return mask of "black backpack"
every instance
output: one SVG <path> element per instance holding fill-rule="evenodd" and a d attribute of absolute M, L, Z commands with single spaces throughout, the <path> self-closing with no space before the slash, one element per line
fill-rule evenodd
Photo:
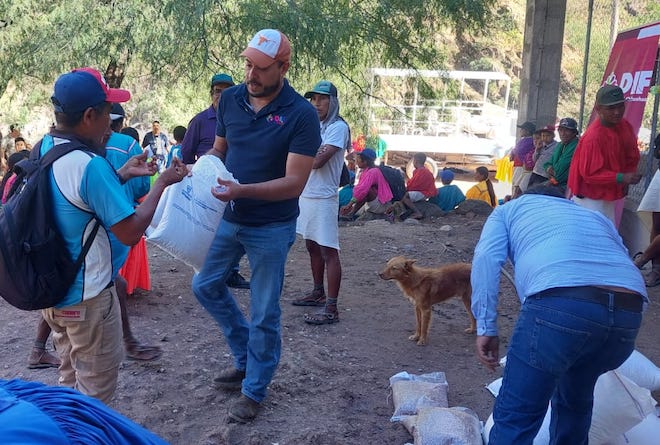
<path fill-rule="evenodd" d="M 404 178 L 402 172 L 398 169 L 382 164 L 378 166 L 389 186 L 393 195 L 393 201 L 400 201 L 403 197 L 406 192 L 406 187 Z"/>
<path fill-rule="evenodd" d="M 348 168 L 344 162 L 342 168 L 342 169 L 340 177 L 339 187 L 343 187 L 350 184 L 351 182 L 350 172 L 349 172 Z"/>
<path fill-rule="evenodd" d="M 0 209 L 0 296 L 18 309 L 31 310 L 53 307 L 63 299 L 72 285 L 86 255 L 89 250 L 99 228 L 99 221 L 97 220 L 77 260 L 73 261 L 63 238 L 57 229 L 53 213 L 49 172 L 53 162 L 71 151 L 86 148 L 80 145 L 71 143 L 59 144 L 47 152 L 43 157 L 39 158 L 40 142 L 34 148 L 30 158 L 19 162 L 16 167 L 18 177 L 11 191 L 12 195 Z"/>

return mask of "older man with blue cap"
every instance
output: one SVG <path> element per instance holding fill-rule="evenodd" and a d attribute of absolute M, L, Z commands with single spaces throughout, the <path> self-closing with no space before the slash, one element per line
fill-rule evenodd
<path fill-rule="evenodd" d="M 186 166 L 178 161 L 160 175 L 142 203 L 136 209 L 121 185 L 133 177 L 154 174 L 156 165 L 146 162 L 146 153 L 130 158 L 123 167 L 115 171 L 105 158 L 105 143 L 109 134 L 111 104 L 130 100 L 130 93 L 125 90 L 109 88 L 100 72 L 91 68 L 81 68 L 60 76 L 55 83 L 51 100 L 54 106 L 56 127 L 33 148 L 42 156 L 51 150 L 61 152 L 51 166 L 51 191 L 55 224 L 67 245 L 72 258 L 78 258 L 88 240 L 92 240 L 77 277 L 64 298 L 56 307 L 45 309 L 41 313 L 53 332 L 53 340 L 61 359 L 59 383 L 108 403 L 116 388 L 119 367 L 123 357 L 122 330 L 119 304 L 114 284 L 121 262 L 116 260 L 126 251 L 120 244 L 132 245 L 140 241 L 152 218 L 160 196 L 168 185 L 182 180 L 187 174 Z"/>

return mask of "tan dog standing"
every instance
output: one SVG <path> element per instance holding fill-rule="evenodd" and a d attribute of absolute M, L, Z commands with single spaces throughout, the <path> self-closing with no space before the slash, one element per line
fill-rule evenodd
<path fill-rule="evenodd" d="M 399 287 L 415 307 L 416 321 L 416 327 L 415 334 L 409 337 L 410 340 L 417 340 L 417 345 L 425 345 L 427 340 L 433 304 L 439 303 L 455 296 L 460 296 L 468 313 L 470 321 L 470 327 L 465 329 L 465 333 L 474 333 L 476 329 L 476 321 L 471 310 L 471 286 L 470 281 L 471 265 L 467 263 L 455 263 L 433 268 L 423 268 L 414 265 L 416 259 L 409 259 L 402 256 L 397 256 L 389 260 L 385 268 L 379 274 L 380 278 L 386 280 L 395 280 Z"/>

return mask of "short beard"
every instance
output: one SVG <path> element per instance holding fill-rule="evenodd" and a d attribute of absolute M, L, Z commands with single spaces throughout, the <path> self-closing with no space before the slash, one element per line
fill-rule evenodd
<path fill-rule="evenodd" d="M 262 91 L 258 93 L 251 93 L 249 89 L 248 87 L 248 94 L 252 97 L 258 98 L 262 97 L 266 97 L 270 96 L 274 93 L 279 89 L 280 85 L 278 82 L 277 84 L 268 86 L 263 86 L 263 91 Z"/>

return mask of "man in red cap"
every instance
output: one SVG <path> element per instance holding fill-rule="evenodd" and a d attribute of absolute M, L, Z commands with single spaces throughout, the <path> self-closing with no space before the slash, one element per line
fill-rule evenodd
<path fill-rule="evenodd" d="M 58 158 L 51 166 L 51 192 L 55 222 L 70 251 L 71 258 L 78 258 L 87 240 L 94 239 L 77 276 L 63 300 L 55 307 L 42 310 L 42 315 L 53 331 L 53 340 L 61 359 L 59 383 L 108 403 L 116 388 L 118 372 L 124 353 L 120 308 L 113 281 L 125 257 L 120 254 L 126 250 L 110 237 L 110 232 L 123 244 L 132 245 L 138 242 L 152 218 L 159 199 L 166 186 L 179 181 L 188 174 L 185 165 L 178 161 L 160 175 L 142 204 L 135 208 L 120 185 L 133 177 L 154 174 L 156 165 L 146 162 L 146 153 L 133 157 L 116 172 L 105 159 L 105 146 L 109 133 L 111 104 L 130 100 L 130 93 L 125 90 L 109 88 L 100 72 L 91 68 L 82 68 L 62 75 L 56 80 L 52 98 L 55 114 L 56 127 L 33 148 L 42 156 L 50 150 L 73 145 L 78 148 Z"/>
<path fill-rule="evenodd" d="M 615 215 L 615 202 L 627 196 L 629 185 L 638 183 L 642 176 L 636 172 L 640 157 L 636 136 L 631 125 L 623 116 L 625 109 L 625 98 L 621 87 L 606 84 L 597 91 L 595 110 L 599 117 L 591 123 L 576 147 L 569 173 L 568 186 L 573 195 L 573 200 L 580 205 L 602 213 L 618 226 Z"/>
<path fill-rule="evenodd" d="M 192 285 L 195 296 L 221 327 L 234 357 L 234 364 L 219 374 L 214 380 L 216 386 L 227 390 L 241 390 L 241 395 L 228 409 L 230 420 L 249 423 L 255 417 L 279 362 L 281 350 L 280 300 L 288 251 L 295 240 L 299 197 L 308 179 L 316 153 L 321 144 L 319 119 L 314 107 L 291 87 L 285 77 L 290 65 L 291 48 L 287 37 L 277 29 L 263 29 L 255 35 L 241 55 L 245 58 L 245 82 L 225 90 L 219 101 L 215 142 L 208 154 L 219 157 L 238 182 L 218 180 L 219 187 L 212 190 L 213 196 L 228 203 L 201 270 L 193 279 Z M 252 273 L 250 283 L 250 320 L 246 318 L 226 284 L 234 264 L 243 254 L 247 255 Z"/>

